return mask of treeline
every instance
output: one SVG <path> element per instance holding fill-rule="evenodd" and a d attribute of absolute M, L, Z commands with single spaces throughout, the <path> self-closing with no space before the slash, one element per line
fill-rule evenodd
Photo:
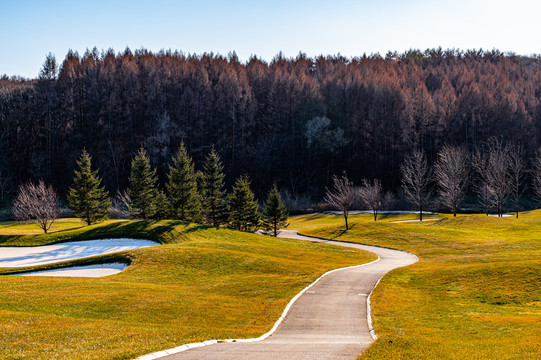
<path fill-rule="evenodd" d="M 205 161 L 203 171 L 195 172 L 193 162 L 182 142 L 177 153 L 169 165 L 165 192 L 157 183 L 158 179 L 156 171 L 151 165 L 145 149 L 141 147 L 132 161 L 127 191 L 118 192 L 118 196 L 124 204 L 126 212 L 125 217 L 140 219 L 176 219 L 188 222 L 203 223 L 216 227 L 223 225 L 242 231 L 255 231 L 261 229 L 269 235 L 277 236 L 278 232 L 286 223 L 288 216 L 287 210 L 282 201 L 276 182 L 268 193 L 267 200 L 262 207 L 262 213 L 250 187 L 250 179 L 245 175 L 237 179 L 231 193 L 227 195 L 224 189 L 224 175 L 221 161 L 217 153 L 212 148 Z M 91 157 L 85 149 L 77 162 L 78 168 L 74 173 L 73 183 L 69 190 L 67 199 L 70 210 L 88 225 L 107 219 L 113 210 L 108 191 L 101 185 L 102 181 L 97 170 L 92 170 Z M 29 182 L 20 186 L 17 192 L 12 211 L 17 220 L 35 222 L 46 234 L 60 214 L 59 199 L 53 187 L 41 180 L 36 184 Z"/>
<path fill-rule="evenodd" d="M 226 57 L 210 54 L 197 56 L 168 51 L 154 53 L 144 50 L 100 53 L 95 49 L 81 56 L 70 51 L 60 64 L 49 54 L 37 79 L 0 78 L 0 191 L 13 191 L 23 182 L 42 179 L 65 194 L 71 183 L 71 170 L 84 147 L 93 155 L 102 174 L 105 187 L 112 193 L 127 188 L 132 158 L 141 146 L 145 147 L 163 186 L 168 170 L 168 162 L 182 141 L 197 164 L 201 164 L 212 147 L 221 155 L 226 171 L 226 185 L 230 187 L 239 176 L 249 173 L 256 195 L 265 194 L 275 180 L 295 198 L 305 194 L 319 199 L 331 181 L 332 175 L 346 170 L 353 181 L 358 182 L 363 178 L 380 178 L 384 189 L 397 191 L 401 185 L 400 164 L 415 149 L 424 150 L 428 163 L 434 163 L 444 144 L 464 146 L 471 153 L 492 136 L 501 136 L 503 141 L 523 144 L 526 157 L 532 157 L 541 142 L 541 59 L 497 52 L 442 50 L 413 51 L 348 59 L 338 56 L 309 58 L 301 54 L 293 60 L 277 55 L 269 64 L 253 56 L 247 63 L 240 63 L 234 53 Z"/>
<path fill-rule="evenodd" d="M 506 144 L 499 138 L 491 137 L 473 152 L 469 152 L 464 146 L 453 146 L 445 144 L 439 152 L 433 166 L 429 164 L 424 150 L 416 149 L 406 156 L 401 166 L 402 182 L 401 189 L 404 196 L 419 213 L 420 220 L 423 221 L 423 212 L 435 207 L 442 208 L 456 216 L 468 193 L 475 194 L 475 210 L 479 210 L 487 215 L 494 211 L 497 216 L 502 217 L 507 209 L 514 211 L 517 219 L 522 208 L 522 198 L 529 184 L 534 199 L 541 203 L 541 149 L 531 160 L 525 159 L 524 146 L 511 143 Z M 392 193 L 384 193 L 380 179 L 369 180 L 363 179 L 361 186 L 356 186 L 345 173 L 341 176 L 333 176 L 333 187 L 328 189 L 325 196 L 326 204 L 342 212 L 347 230 L 349 212 L 356 209 L 367 209 L 373 212 L 374 220 L 377 221 L 378 212 L 382 210 L 396 210 Z M 531 178 L 531 183 L 527 184 L 527 177 Z"/>

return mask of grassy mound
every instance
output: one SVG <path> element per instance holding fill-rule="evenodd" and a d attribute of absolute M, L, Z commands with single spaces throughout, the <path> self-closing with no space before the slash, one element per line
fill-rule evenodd
<path fill-rule="evenodd" d="M 539 359 L 541 342 L 541 211 L 520 214 L 520 218 L 497 218 L 480 215 L 451 216 L 445 215 L 430 216 L 444 219 L 422 223 L 389 223 L 394 220 L 414 219 L 416 215 L 385 215 L 376 223 L 370 215 L 351 216 L 352 230 L 344 231 L 341 217 L 316 214 L 294 217 L 289 228 L 299 229 L 302 233 L 321 237 L 397 248 L 412 252 L 420 257 L 420 261 L 410 267 L 398 269 L 385 276 L 371 298 L 374 326 L 379 338 L 359 359 Z"/>
<path fill-rule="evenodd" d="M 32 227 L 10 223 L 0 223 L 0 243 L 5 246 L 29 246 L 65 241 L 121 237 L 149 239 L 161 242 L 162 246 L 134 250 L 123 253 L 67 262 L 63 265 L 74 265 L 123 259 L 133 265 L 119 274 L 102 278 L 0 277 L 0 357 L 11 359 L 126 359 L 187 343 L 212 339 L 257 337 L 269 330 L 293 296 L 323 273 L 331 269 L 363 263 L 375 259 L 371 254 L 322 244 L 266 237 L 252 234 L 187 224 L 175 221 L 112 221 L 84 228 L 77 220 L 67 219 L 59 222 L 49 235 L 25 235 Z M 52 266 L 40 266 L 32 269 L 44 269 Z"/>

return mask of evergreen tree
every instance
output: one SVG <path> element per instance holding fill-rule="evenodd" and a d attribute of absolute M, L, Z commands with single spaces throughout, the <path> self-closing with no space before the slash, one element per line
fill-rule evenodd
<path fill-rule="evenodd" d="M 273 187 L 268 194 L 266 203 L 265 204 L 263 212 L 263 227 L 266 234 L 270 234 L 276 237 L 278 234 L 278 230 L 283 227 L 287 225 L 288 214 L 287 210 L 285 206 L 282 202 L 281 195 L 277 187 L 276 183 L 274 183 Z"/>
<path fill-rule="evenodd" d="M 204 166 L 202 180 L 203 178 L 202 187 L 203 203 L 206 222 L 216 227 L 227 221 L 227 203 L 225 199 L 225 192 L 223 189 L 225 176 L 223 172 L 223 167 L 219 156 L 213 148 L 212 148 L 206 159 Z"/>
<path fill-rule="evenodd" d="M 75 171 L 74 182 L 73 186 L 69 189 L 68 200 L 69 208 L 76 213 L 76 216 L 83 219 L 88 225 L 101 221 L 107 218 L 111 204 L 107 191 L 101 185 L 101 181 L 97 170 L 92 171 L 91 166 L 91 157 L 86 150 L 83 150 L 80 159 L 77 161 L 80 171 Z"/>
<path fill-rule="evenodd" d="M 163 190 L 158 190 L 157 193 L 155 200 L 156 211 L 152 217 L 154 219 L 167 219 L 171 217 L 171 205 L 168 200 L 166 195 Z"/>
<path fill-rule="evenodd" d="M 134 217 L 145 219 L 152 217 L 156 211 L 156 195 L 157 197 L 156 183 L 157 179 L 156 170 L 151 169 L 150 161 L 143 147 L 142 146 L 132 161 L 131 168 L 131 173 L 129 179 L 129 185 L 128 192 L 130 211 Z"/>
<path fill-rule="evenodd" d="M 182 142 L 176 156 L 172 159 L 173 163 L 169 167 L 167 188 L 171 202 L 172 210 L 175 218 L 186 221 L 199 221 L 201 210 L 200 196 L 197 191 L 197 184 L 196 177 L 192 160 L 185 148 Z"/>
<path fill-rule="evenodd" d="M 260 216 L 257 203 L 254 198 L 254 195 L 250 188 L 250 182 L 247 176 L 243 176 L 238 178 L 233 189 L 232 193 L 229 197 L 230 207 L 229 221 L 231 227 L 237 230 L 245 230 L 243 231 L 255 230 L 259 228 L 260 220 Z"/>

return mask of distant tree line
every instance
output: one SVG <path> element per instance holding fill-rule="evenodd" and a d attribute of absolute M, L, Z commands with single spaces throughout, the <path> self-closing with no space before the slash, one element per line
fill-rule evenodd
<path fill-rule="evenodd" d="M 474 152 L 470 152 L 463 146 L 444 145 L 438 153 L 434 165 L 429 164 L 424 150 L 416 149 L 406 156 L 401 166 L 402 178 L 402 191 L 411 204 L 419 213 L 420 220 L 423 220 L 423 212 L 438 203 L 456 216 L 467 194 L 474 193 L 477 198 L 478 207 L 488 215 L 493 208 L 498 217 L 502 217 L 506 207 L 514 212 L 517 219 L 521 210 L 521 199 L 527 187 L 527 173 L 531 181 L 530 186 L 536 200 L 541 203 L 541 150 L 531 160 L 525 156 L 524 147 L 518 144 L 506 143 L 500 138 L 492 137 L 482 144 Z M 390 198 L 383 192 L 379 178 L 371 181 L 364 178 L 360 186 L 356 186 L 344 173 L 341 177 L 333 176 L 333 186 L 326 190 L 325 203 L 343 214 L 346 229 L 348 229 L 348 216 L 351 210 L 362 208 L 373 212 L 374 220 L 377 221 L 378 211 L 395 209 L 389 208 Z"/>
<path fill-rule="evenodd" d="M 145 149 L 142 146 L 132 160 L 128 188 L 118 195 L 126 207 L 131 218 L 146 220 L 151 219 L 176 219 L 188 222 L 203 223 L 216 227 L 226 225 L 236 230 L 251 231 L 262 229 L 264 233 L 275 236 L 286 224 L 288 213 L 276 184 L 270 190 L 262 212 L 252 190 L 249 178 L 245 175 L 238 178 L 230 194 L 226 195 L 224 188 L 224 173 L 220 158 L 213 147 L 205 160 L 202 172 L 195 172 L 193 162 L 182 142 L 176 155 L 172 157 L 167 176 L 166 192 L 159 188 L 156 169 L 152 168 L 150 160 Z M 67 198 L 69 208 L 88 225 L 100 222 L 107 218 L 111 210 L 112 203 L 97 170 L 92 170 L 91 157 L 85 148 L 77 162 L 78 168 L 74 173 L 73 182 Z M 36 222 L 46 234 L 59 215 L 59 204 L 57 195 L 52 186 L 47 186 L 42 180 L 36 185 L 31 182 L 20 186 L 12 208 L 16 220 Z"/>
<path fill-rule="evenodd" d="M 188 222 L 203 223 L 216 227 L 226 225 L 236 230 L 253 231 L 263 228 L 265 233 L 277 236 L 279 230 L 287 224 L 288 212 L 276 183 L 268 193 L 262 212 L 251 188 L 251 183 L 247 175 L 239 176 L 230 193 L 226 194 L 224 169 L 218 153 L 212 147 L 205 160 L 202 171 L 195 171 L 195 165 L 182 142 L 177 152 L 171 160 L 164 190 L 160 189 L 157 172 L 153 167 L 145 149 L 141 147 L 131 162 L 131 168 L 127 190 L 118 192 L 117 196 L 125 205 L 129 212 L 130 217 L 138 219 L 176 219 Z M 503 216 L 505 203 L 518 217 L 521 210 L 521 198 L 526 188 L 526 173 L 531 174 L 531 187 L 537 200 L 541 203 L 541 150 L 531 160 L 525 157 L 522 144 L 504 143 L 499 137 L 489 139 L 471 154 L 464 146 L 444 145 L 437 155 L 437 159 L 433 165 L 428 163 L 425 151 L 417 149 L 408 154 L 401 165 L 403 194 L 419 212 L 419 217 L 422 222 L 424 212 L 438 201 L 456 216 L 468 191 L 476 193 L 479 206 L 488 216 L 491 208 L 495 208 L 498 216 Z M 89 225 L 106 219 L 111 211 L 112 203 L 97 170 L 92 170 L 90 154 L 84 149 L 77 163 L 79 169 L 74 171 L 74 179 L 67 198 L 70 209 Z M 362 208 L 371 210 L 376 221 L 380 210 L 391 210 L 392 193 L 383 191 L 380 179 L 363 179 L 360 186 L 356 186 L 344 172 L 342 176 L 332 175 L 332 187 L 326 189 L 324 201 L 327 205 L 341 212 L 344 218 L 345 228 L 349 229 L 348 218 L 350 211 Z M 31 182 L 20 186 L 12 208 L 16 220 L 35 221 L 46 233 L 59 215 L 58 198 L 53 188 L 40 180 L 37 186 Z"/>
<path fill-rule="evenodd" d="M 523 157 L 532 158 L 541 144 L 541 59 L 497 52 L 442 50 L 412 51 L 347 59 L 340 56 L 309 58 L 302 54 L 293 59 L 286 59 L 280 54 L 268 63 L 255 57 L 242 64 L 233 52 L 227 57 L 210 54 L 198 56 L 169 51 L 154 53 L 143 50 L 118 52 L 93 50 L 80 55 L 71 50 L 60 64 L 49 54 L 36 80 L 0 77 L 0 195 L 15 191 L 19 184 L 42 179 L 65 195 L 72 183 L 71 173 L 83 148 L 92 154 L 103 178 L 103 187 L 112 194 L 128 187 L 133 156 L 142 145 L 146 149 L 159 186 L 165 190 L 170 159 L 183 140 L 186 151 L 194 160 L 194 171 L 202 171 L 206 156 L 213 147 L 220 154 L 227 173 L 226 186 L 234 186 L 234 180 L 247 172 L 256 195 L 265 194 L 275 180 L 294 199 L 306 194 L 318 200 L 333 183 L 332 176 L 346 171 L 352 182 L 360 183 L 363 178 L 380 179 L 382 188 L 395 191 L 401 188 L 404 162 L 415 149 L 421 151 L 430 165 L 442 160 L 438 155 L 445 145 L 463 148 L 473 155 L 489 138 L 501 136 L 504 143 L 523 143 Z M 500 154 L 488 159 L 473 158 L 471 165 L 478 169 L 484 161 L 497 164 Z M 495 174 L 483 174 L 484 181 L 473 184 L 484 187 Z M 537 180 L 527 171 L 523 177 L 529 182 Z M 182 196 L 183 189 L 168 189 Z M 499 202 L 506 189 L 499 189 Z M 420 203 L 424 195 L 417 194 Z"/>

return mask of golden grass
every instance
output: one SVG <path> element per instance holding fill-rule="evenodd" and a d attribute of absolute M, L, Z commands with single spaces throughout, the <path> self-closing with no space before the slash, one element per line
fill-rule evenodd
<path fill-rule="evenodd" d="M 23 246 L 61 241 L 123 236 L 152 239 L 162 242 L 162 246 L 134 250 L 121 254 L 133 265 L 117 275 L 101 278 L 0 277 L 0 359 L 129 359 L 144 354 L 177 346 L 181 344 L 212 339 L 257 337 L 269 330 L 280 315 L 288 301 L 299 291 L 323 273 L 331 269 L 367 262 L 375 259 L 371 254 L 332 246 L 284 239 L 278 239 L 228 230 L 186 224 L 176 221 L 135 221 L 113 222 L 80 228 L 74 220 L 61 220 L 57 225 L 61 231 L 47 235 L 20 235 L 32 231 L 23 225 L 7 224 L 0 229 L 0 243 Z M 19 235 L 7 235 L 14 232 Z"/>
<path fill-rule="evenodd" d="M 352 230 L 344 231 L 341 218 L 337 216 L 307 215 L 292 218 L 290 228 L 315 236 L 392 247 L 413 252 L 420 257 L 420 261 L 410 267 L 398 269 L 385 276 L 371 298 L 374 326 L 379 339 L 358 359 L 541 359 L 541 211 L 520 213 L 520 218 L 497 218 L 480 215 L 465 215 L 454 218 L 448 215 L 438 215 L 444 220 L 421 223 L 392 223 L 388 221 L 412 218 L 412 215 L 388 215 L 375 223 L 369 214 L 351 216 Z"/>

